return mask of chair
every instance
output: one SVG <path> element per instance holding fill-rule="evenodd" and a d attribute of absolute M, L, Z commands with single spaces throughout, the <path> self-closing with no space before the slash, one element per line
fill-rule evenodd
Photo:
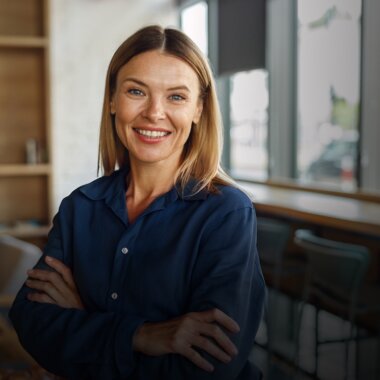
<path fill-rule="evenodd" d="M 12 368 L 22 367 L 26 365 L 31 366 L 36 366 L 34 360 L 24 351 L 19 342 L 16 334 L 7 318 L 7 313 L 16 294 L 21 287 L 27 276 L 26 271 L 34 266 L 37 261 L 41 256 L 42 252 L 38 247 L 32 244 L 10 236 L 0 235 L 0 359 L 1 367 L 8 370 L 7 365 Z M 0 372 L 0 379 L 2 375 Z"/>
<path fill-rule="evenodd" d="M 370 255 L 367 247 L 334 241 L 316 236 L 312 231 L 301 229 L 296 231 L 294 243 L 305 251 L 308 259 L 308 267 L 303 299 L 301 305 L 297 331 L 300 331 L 302 316 L 306 302 L 311 301 L 315 306 L 314 322 L 315 326 L 315 359 L 314 376 L 318 378 L 318 361 L 320 345 L 340 342 L 345 343 L 345 356 L 344 375 L 347 379 L 348 373 L 349 343 L 353 341 L 357 342 L 360 337 L 356 334 L 355 323 L 358 314 L 370 311 L 375 306 L 359 301 L 359 293 L 369 266 Z M 348 321 L 350 328 L 349 335 L 336 339 L 320 339 L 319 313 L 321 309 L 332 313 Z M 356 347 L 355 371 L 358 372 L 358 347 Z M 297 362 L 299 359 L 300 337 L 297 338 Z"/>
<path fill-rule="evenodd" d="M 279 288 L 280 284 L 284 252 L 290 237 L 291 231 L 290 225 L 284 222 L 272 218 L 262 217 L 257 217 L 257 246 L 263 273 L 268 284 L 270 282 L 272 288 L 277 289 Z"/>
<path fill-rule="evenodd" d="M 34 266 L 42 254 L 41 249 L 34 245 L 25 241 L 6 235 L 2 235 L 0 238 L 0 295 L 5 296 L 15 296 L 18 291 L 21 287 L 27 276 L 26 271 Z"/>
<path fill-rule="evenodd" d="M 290 336 L 295 334 L 287 328 L 286 336 L 280 339 L 279 331 L 279 315 L 284 312 L 281 305 L 281 301 L 284 302 L 279 293 L 283 284 L 283 280 L 289 280 L 295 277 L 300 277 L 303 285 L 304 263 L 297 260 L 290 260 L 284 254 L 292 233 L 290 224 L 277 219 L 266 217 L 257 217 L 257 246 L 263 273 L 265 279 L 268 287 L 268 296 L 264 314 L 264 318 L 255 343 L 267 351 L 267 358 L 268 372 L 270 369 L 272 355 L 275 351 L 277 355 L 283 356 L 287 354 L 289 350 L 280 348 L 289 341 Z M 287 300 L 287 308 L 289 320 L 293 320 L 293 310 Z"/>

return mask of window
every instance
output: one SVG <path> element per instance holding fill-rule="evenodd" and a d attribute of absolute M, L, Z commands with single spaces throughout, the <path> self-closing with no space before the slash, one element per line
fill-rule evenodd
<path fill-rule="evenodd" d="M 207 9 L 207 4 L 205 1 L 201 1 L 194 4 L 184 8 L 181 12 L 180 17 L 181 28 L 198 46 L 205 55 L 209 54 L 208 53 L 208 24 L 207 20 L 208 16 Z"/>
<path fill-rule="evenodd" d="M 361 0 L 320 0 L 316 2 L 308 0 L 298 0 L 298 27 L 297 98 L 298 123 L 297 136 L 297 175 L 302 182 L 318 182 L 333 185 L 345 190 L 353 190 L 357 188 L 358 136 L 358 125 L 360 94 L 360 62 Z"/>
<path fill-rule="evenodd" d="M 287 182 L 315 189 L 340 190 L 354 192 L 359 189 L 369 193 L 380 193 L 380 173 L 376 167 L 380 157 L 377 141 L 380 131 L 373 126 L 378 124 L 380 108 L 375 106 L 378 102 L 380 91 L 380 82 L 376 73 L 380 50 L 376 37 L 380 27 L 376 17 L 379 7 L 378 2 L 365 3 L 361 0 L 303 0 L 291 1 L 275 0 L 265 3 L 265 31 L 265 69 L 253 70 L 248 67 L 239 67 L 219 72 L 220 46 L 226 39 L 220 38 L 218 6 L 232 3 L 219 0 L 197 2 L 190 0 L 183 2 L 191 5 L 180 9 L 182 29 L 201 45 L 205 46 L 213 66 L 219 74 L 216 79 L 225 127 L 225 140 L 223 166 L 234 178 L 260 181 Z M 225 13 L 236 19 L 241 9 L 234 3 Z M 254 36 L 263 34 L 250 31 L 245 38 L 241 36 L 235 41 L 251 41 L 250 33 Z"/>
<path fill-rule="evenodd" d="M 267 148 L 268 116 L 268 102 L 267 71 L 263 69 L 238 73 L 230 77 L 230 85 L 231 90 L 230 99 L 230 166 L 231 174 L 238 178 L 250 178 L 260 180 L 266 180 L 268 172 L 268 152 Z"/>

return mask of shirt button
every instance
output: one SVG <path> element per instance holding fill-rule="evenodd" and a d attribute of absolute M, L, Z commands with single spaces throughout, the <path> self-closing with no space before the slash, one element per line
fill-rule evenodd
<path fill-rule="evenodd" d="M 128 252 L 128 248 L 127 247 L 123 247 L 121 251 L 122 251 L 123 254 L 127 254 Z"/>
<path fill-rule="evenodd" d="M 114 300 L 116 300 L 118 298 L 118 294 L 115 292 L 111 294 L 111 298 Z"/>

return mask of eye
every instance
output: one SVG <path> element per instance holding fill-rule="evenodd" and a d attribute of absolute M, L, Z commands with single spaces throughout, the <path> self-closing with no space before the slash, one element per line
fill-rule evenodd
<path fill-rule="evenodd" d="M 131 88 L 130 90 L 129 88 L 127 92 L 132 95 L 137 96 L 142 96 L 145 94 L 140 90 L 135 88 Z"/>
<path fill-rule="evenodd" d="M 185 100 L 185 97 L 179 94 L 172 94 L 174 95 L 170 95 L 169 98 L 171 100 L 175 101 L 179 102 L 177 101 L 181 101 Z"/>

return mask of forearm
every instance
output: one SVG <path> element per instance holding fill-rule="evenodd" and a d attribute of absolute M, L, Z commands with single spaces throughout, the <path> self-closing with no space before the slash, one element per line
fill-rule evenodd
<path fill-rule="evenodd" d="M 107 375 L 114 374 L 121 378 L 129 376 L 133 372 L 135 364 L 135 356 L 132 350 L 132 339 L 134 330 L 144 321 L 136 317 L 121 315 L 111 312 L 90 312 L 73 309 L 64 309 L 54 305 L 31 302 L 25 299 L 25 294 L 22 289 L 10 312 L 10 317 L 19 336 L 21 342 L 25 348 L 43 367 L 56 374 L 71 378 L 79 378 L 93 374 L 92 378 L 102 378 L 100 374 Z"/>
<path fill-rule="evenodd" d="M 212 371 L 205 370 L 197 366 L 187 358 L 182 355 L 177 353 L 167 354 L 159 356 L 151 356 L 143 354 L 139 354 L 139 364 L 136 368 L 136 379 L 163 379 L 174 380 L 178 379 L 185 380 L 207 380 L 211 379 L 226 380 L 248 379 L 255 380 L 257 377 L 240 377 L 243 372 L 247 371 L 251 373 L 250 365 L 248 361 L 249 352 L 251 351 L 253 340 L 248 344 L 239 344 L 239 337 L 233 340 L 239 348 L 238 354 L 231 357 L 231 360 L 227 363 L 219 360 L 202 350 L 198 350 L 199 354 L 212 365 L 213 369 Z"/>
<path fill-rule="evenodd" d="M 170 320 L 160 323 L 149 323 L 142 325 L 135 333 L 135 349 L 140 352 L 138 371 L 138 379 L 164 378 L 169 379 L 197 380 L 216 379 L 223 380 L 248 379 L 252 380 L 258 378 L 258 375 L 248 361 L 248 357 L 251 351 L 260 320 L 265 291 L 263 282 L 258 281 L 254 291 L 244 284 L 246 291 L 242 291 L 242 298 L 249 301 L 237 308 L 232 301 L 228 305 L 224 302 L 224 306 L 239 323 L 240 331 L 230 332 L 218 324 L 237 351 L 223 344 L 222 340 L 212 337 L 210 341 L 219 344 L 223 352 L 223 357 L 217 354 L 206 345 L 202 347 L 188 340 L 192 336 L 191 331 L 184 332 L 177 329 L 176 320 L 182 320 L 184 316 L 174 319 L 172 324 Z M 196 352 L 211 368 L 204 366 L 191 356 L 186 356 L 186 347 L 191 346 Z M 208 339 L 207 333 L 203 332 L 201 336 L 203 340 Z M 192 309 L 201 309 L 200 305 L 193 304 Z M 192 312 L 187 315 L 200 314 L 204 312 Z M 216 327 L 217 323 L 213 322 L 210 327 Z M 234 291 L 239 291 L 237 286 Z M 208 303 L 204 301 L 203 306 Z M 140 339 L 136 338 L 141 335 Z M 166 350 L 165 354 L 161 353 Z"/>

